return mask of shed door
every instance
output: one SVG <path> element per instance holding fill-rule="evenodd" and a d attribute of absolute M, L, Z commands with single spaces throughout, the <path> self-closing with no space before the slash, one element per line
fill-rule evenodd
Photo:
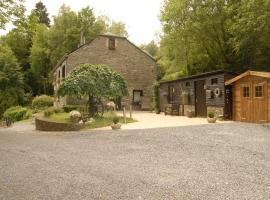
<path fill-rule="evenodd" d="M 195 82 L 195 106 L 196 116 L 199 117 L 206 117 L 207 115 L 206 97 L 206 90 L 204 88 L 205 82 L 204 80 L 200 80 Z"/>
<path fill-rule="evenodd" d="M 253 105 L 252 104 L 252 84 L 248 83 L 243 83 L 241 87 L 241 105 L 240 103 L 241 111 L 241 117 L 240 115 L 241 121 L 246 122 L 252 122 Z"/>
<path fill-rule="evenodd" d="M 253 86 L 253 122 L 258 123 L 266 123 L 267 121 L 267 97 L 268 99 L 267 92 L 267 82 L 254 81 Z"/>

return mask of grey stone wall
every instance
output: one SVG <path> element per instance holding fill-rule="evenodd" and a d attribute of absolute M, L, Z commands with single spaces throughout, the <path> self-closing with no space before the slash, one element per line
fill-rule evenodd
<path fill-rule="evenodd" d="M 78 131 L 83 128 L 83 126 L 78 124 L 67 123 L 63 123 L 48 121 L 44 119 L 38 118 L 36 118 L 35 121 L 36 130 L 43 131 L 52 132 L 57 131 L 61 132 L 62 131 Z"/>
<path fill-rule="evenodd" d="M 115 37 L 116 45 L 116 50 L 109 50 L 108 45 L 109 36 L 100 36 L 94 40 L 90 43 L 83 46 L 69 55 L 65 61 L 66 65 L 66 70 L 67 74 L 71 72 L 74 68 L 80 64 L 86 63 L 95 64 L 103 64 L 108 66 L 122 75 L 125 80 L 126 81 L 129 93 L 129 97 L 123 99 L 123 104 L 131 104 L 133 100 L 133 90 L 142 90 L 143 94 L 142 109 L 150 109 L 152 100 L 152 85 L 155 79 L 156 75 L 156 64 L 155 60 L 150 57 L 143 52 L 126 39 L 119 37 Z"/>

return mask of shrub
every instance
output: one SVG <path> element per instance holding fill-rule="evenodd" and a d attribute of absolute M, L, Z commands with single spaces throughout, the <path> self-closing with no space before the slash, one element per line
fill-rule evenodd
<path fill-rule="evenodd" d="M 118 124 L 119 122 L 119 117 L 118 116 L 114 116 L 112 120 L 114 124 Z"/>
<path fill-rule="evenodd" d="M 24 107 L 18 106 L 14 106 L 16 107 L 11 107 L 5 111 L 3 116 L 5 117 L 3 118 L 8 118 L 14 121 L 19 121 L 30 118 L 32 115 L 31 110 Z"/>
<path fill-rule="evenodd" d="M 81 105 L 67 105 L 63 106 L 63 108 L 64 112 L 69 113 L 72 111 L 77 110 L 81 112 L 85 111 L 84 110 L 85 106 Z"/>
<path fill-rule="evenodd" d="M 53 106 L 54 99 L 52 97 L 45 95 L 40 95 L 42 96 L 38 96 L 33 99 L 32 103 L 32 107 L 36 109 L 45 109 L 45 108 Z"/>
<path fill-rule="evenodd" d="M 45 109 L 43 113 L 45 117 L 48 117 L 54 114 L 55 112 L 54 113 L 54 108 L 52 107 Z"/>
<path fill-rule="evenodd" d="M 209 118 L 214 118 L 215 116 L 214 112 L 209 112 L 208 115 Z"/>
<path fill-rule="evenodd" d="M 153 99 L 153 105 L 152 105 L 154 110 L 157 112 L 159 112 L 159 83 L 156 81 L 155 81 L 152 87 Z"/>

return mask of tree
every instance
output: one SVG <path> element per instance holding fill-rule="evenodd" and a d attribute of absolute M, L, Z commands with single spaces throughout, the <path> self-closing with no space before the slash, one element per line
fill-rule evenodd
<path fill-rule="evenodd" d="M 31 66 L 31 71 L 34 75 L 35 77 L 39 77 L 37 81 L 38 85 L 38 94 L 52 94 L 52 86 L 50 78 L 50 73 L 52 69 L 52 66 L 50 60 L 50 51 L 51 53 L 49 46 L 49 30 L 47 26 L 43 24 L 40 24 L 37 28 L 36 32 L 33 38 L 33 44 L 31 48 L 30 62 Z"/>
<path fill-rule="evenodd" d="M 6 24 L 6 23 L 15 21 L 23 17 L 25 11 L 25 7 L 23 5 L 23 0 L 5 0 L 0 2 L 0 29 L 4 29 Z"/>
<path fill-rule="evenodd" d="M 214 70 L 223 69 L 239 72 L 247 69 L 262 70 L 267 68 L 261 67 L 270 65 L 269 54 L 269 42 L 270 38 L 269 29 L 270 18 L 269 13 L 270 2 L 267 0 L 256 1 L 252 0 L 241 1 L 207 0 L 202 1 L 184 0 L 180 1 L 174 0 L 166 0 L 161 12 L 161 18 L 164 33 L 161 40 L 160 57 L 159 64 L 166 66 L 166 77 L 176 77 Z"/>
<path fill-rule="evenodd" d="M 77 97 L 87 96 L 88 98 L 89 112 L 92 117 L 95 113 L 96 109 L 95 100 L 96 98 L 107 97 L 107 98 L 127 96 L 128 94 L 126 84 L 123 78 L 117 73 L 113 71 L 108 67 L 103 65 L 82 64 L 74 69 L 60 86 L 57 92 L 58 96 L 79 96 Z"/>
<path fill-rule="evenodd" d="M 38 22 L 44 24 L 49 27 L 50 25 L 50 23 L 49 14 L 48 14 L 46 6 L 40 1 L 37 3 L 36 4 L 35 8 L 36 7 L 33 11 L 38 18 Z"/>
<path fill-rule="evenodd" d="M 0 41 L 0 117 L 1 119 L 3 112 L 11 106 L 16 105 L 23 103 L 23 96 L 24 92 L 23 85 L 23 74 L 15 56 L 11 49 L 5 44 L 4 43 Z"/>
<path fill-rule="evenodd" d="M 122 22 L 118 22 L 112 21 L 111 24 L 110 23 L 106 31 L 108 32 L 119 36 L 128 37 L 128 33 L 126 29 L 126 25 Z"/>
<path fill-rule="evenodd" d="M 159 48 L 157 44 L 156 44 L 154 40 L 153 39 L 150 43 L 141 45 L 140 48 L 149 53 L 151 56 L 156 57 L 158 54 Z"/>

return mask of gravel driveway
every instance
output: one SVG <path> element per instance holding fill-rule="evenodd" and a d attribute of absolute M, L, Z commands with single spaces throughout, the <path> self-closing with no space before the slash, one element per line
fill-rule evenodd
<path fill-rule="evenodd" d="M 53 134 L 18 131 L 10 129 L 0 129 L 0 199 L 28 199 L 63 199 L 67 200 L 92 199 L 134 200 L 151 199 L 156 200 L 189 199 L 270 199 L 270 130 L 259 125 L 233 123 L 231 124 L 203 125 L 195 126 L 139 130 L 125 130 L 117 132 L 107 131 L 94 131 L 82 133 Z"/>

